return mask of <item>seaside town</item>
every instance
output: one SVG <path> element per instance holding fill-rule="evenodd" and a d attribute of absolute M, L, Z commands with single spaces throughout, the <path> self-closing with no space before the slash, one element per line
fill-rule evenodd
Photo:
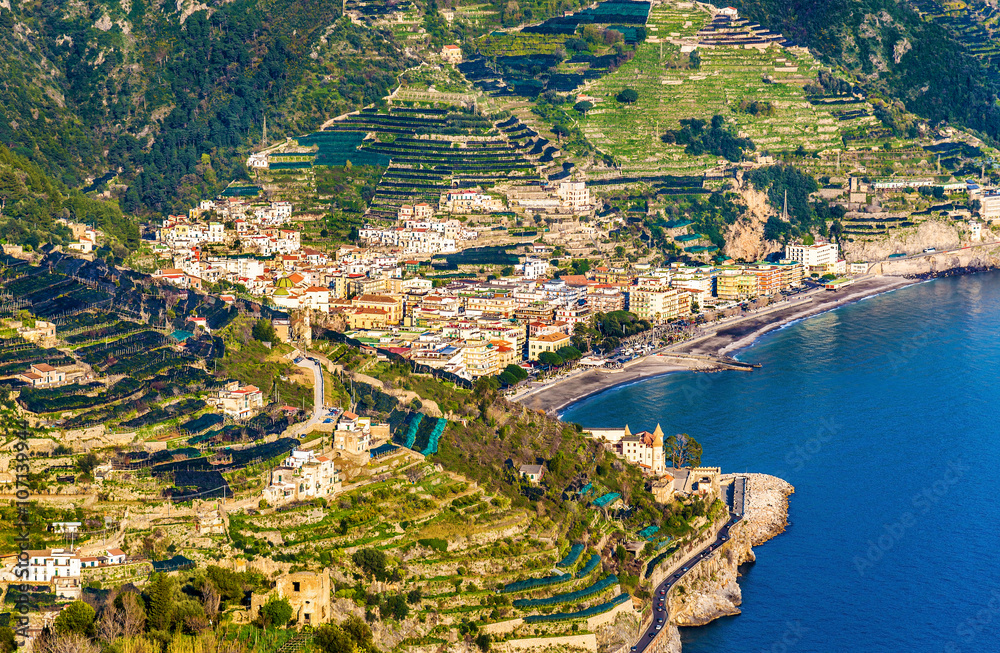
<path fill-rule="evenodd" d="M 64 35 L 37 51 L 55 60 L 100 51 L 64 73 L 81 87 L 46 90 L 43 116 L 75 165 L 54 175 L 55 136 L 40 137 L 24 117 L 0 124 L 0 653 L 516 653 L 681 653 L 682 631 L 765 606 L 738 583 L 764 544 L 787 528 L 792 474 L 841 427 L 826 418 L 780 462 L 736 459 L 731 444 L 760 437 L 751 426 L 761 406 L 738 381 L 768 379 L 774 359 L 745 348 L 786 325 L 928 279 L 1000 267 L 1000 136 L 953 113 L 930 116 L 912 93 L 893 100 L 891 86 L 784 35 L 763 10 L 678 1 L 605 0 L 591 4 L 348 2 L 331 6 L 200 5 L 105 7 L 102 0 L 85 0 L 93 27 L 72 31 L 78 7 L 44 32 Z M 106 110 L 106 128 L 57 127 L 107 64 L 117 78 L 69 122 Z M 34 35 L 25 7 L 0 7 L 0 34 Z M 875 70 L 899 64 L 915 46 L 901 36 L 888 60 L 872 53 Z M 813 420 L 823 395 L 845 389 L 831 384 L 793 407 Z M 102 148 L 80 144 L 79 132 L 104 140 L 104 129 L 117 135 Z M 972 38 L 994 8 L 978 8 Z M 916 359 L 905 349 L 893 366 Z"/>

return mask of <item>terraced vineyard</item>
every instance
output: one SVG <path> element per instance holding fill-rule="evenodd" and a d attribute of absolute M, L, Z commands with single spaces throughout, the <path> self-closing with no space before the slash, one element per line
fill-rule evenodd
<path fill-rule="evenodd" d="M 718 164 L 715 156 L 692 157 L 684 153 L 682 146 L 662 144 L 659 136 L 668 129 L 676 129 L 683 118 L 708 119 L 719 113 L 743 136 L 751 138 L 759 151 L 789 151 L 801 146 L 811 151 L 843 147 L 842 135 L 849 133 L 863 133 L 876 122 L 867 104 L 851 98 L 843 103 L 809 102 L 802 87 L 816 78 L 820 65 L 805 50 L 778 46 L 784 40 L 742 20 L 734 23 L 711 21 L 708 13 L 694 8 L 683 10 L 676 4 L 654 7 L 647 26 L 651 39 L 640 47 L 635 58 L 610 75 L 587 87 L 586 93 L 596 98 L 596 106 L 581 122 L 590 141 L 620 162 L 624 175 L 672 174 L 685 175 L 701 172 Z M 738 111 L 743 101 L 771 104 L 773 116 L 756 116 Z M 615 100 L 624 87 L 638 91 L 638 100 L 632 104 L 622 104 Z M 688 67 L 686 51 L 696 44 L 701 57 L 700 67 Z"/>
<path fill-rule="evenodd" d="M 366 110 L 334 122 L 321 134 L 365 134 L 357 150 L 361 156 L 389 161 L 388 168 L 378 185 L 371 207 L 372 216 L 394 219 L 401 204 L 423 202 L 436 204 L 442 192 L 454 187 L 488 186 L 500 181 L 538 179 L 538 162 L 545 154 L 531 130 L 515 129 L 511 120 L 498 124 L 491 119 L 470 113 L 458 113 L 439 108 L 417 107 L 398 107 L 388 111 Z"/>

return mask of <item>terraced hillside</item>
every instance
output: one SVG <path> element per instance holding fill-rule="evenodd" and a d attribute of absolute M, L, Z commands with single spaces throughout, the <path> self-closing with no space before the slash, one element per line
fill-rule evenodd
<path fill-rule="evenodd" d="M 662 143 L 660 137 L 665 130 L 678 128 L 680 119 L 722 116 L 743 136 L 751 138 L 758 150 L 781 152 L 804 148 L 811 151 L 843 147 L 843 137 L 864 134 L 877 123 L 868 104 L 851 96 L 810 102 L 804 87 L 814 81 L 822 66 L 804 49 L 782 47 L 783 38 L 746 21 L 714 20 L 701 8 L 680 9 L 683 3 L 653 7 L 647 27 L 650 37 L 633 58 L 614 73 L 584 88 L 597 106 L 580 121 L 589 139 L 602 151 L 613 156 L 625 175 L 672 174 L 679 175 L 703 172 L 717 163 L 715 156 L 691 157 L 683 152 L 683 146 Z M 625 87 L 638 91 L 638 100 L 628 105 L 615 99 Z M 767 106 L 766 116 L 740 107 Z"/>

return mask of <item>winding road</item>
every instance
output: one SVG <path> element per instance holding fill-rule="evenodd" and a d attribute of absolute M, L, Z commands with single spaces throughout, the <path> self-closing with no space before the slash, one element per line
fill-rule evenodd
<path fill-rule="evenodd" d="M 657 634 L 669 624 L 667 608 L 667 594 L 672 586 L 678 582 L 695 564 L 711 555 L 715 550 L 728 540 L 731 527 L 743 519 L 745 508 L 746 477 L 738 477 L 734 480 L 732 509 L 730 513 L 730 519 L 717 533 L 716 539 L 684 562 L 680 570 L 669 576 L 658 585 L 653 591 L 653 617 L 649 625 L 641 635 L 637 643 L 632 647 L 631 651 L 644 652 L 655 639 Z"/>

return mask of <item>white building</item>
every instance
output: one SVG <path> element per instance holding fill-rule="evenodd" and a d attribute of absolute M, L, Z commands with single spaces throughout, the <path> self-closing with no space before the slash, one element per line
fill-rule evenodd
<path fill-rule="evenodd" d="M 590 211 L 591 207 L 590 194 L 584 182 L 580 181 L 564 181 L 559 184 L 557 194 L 563 207 L 577 213 L 586 213 Z"/>
<path fill-rule="evenodd" d="M 28 561 L 28 582 L 47 583 L 56 578 L 79 578 L 81 573 L 81 558 L 69 549 L 47 549 L 27 551 Z"/>
<path fill-rule="evenodd" d="M 813 245 L 788 245 L 786 252 L 786 259 L 799 262 L 806 268 L 814 268 L 832 266 L 836 264 L 838 259 L 838 248 L 836 244 L 830 243 L 818 243 Z"/>
<path fill-rule="evenodd" d="M 547 276 L 549 265 L 548 261 L 541 259 L 529 258 L 515 268 L 527 279 L 537 279 Z"/>

